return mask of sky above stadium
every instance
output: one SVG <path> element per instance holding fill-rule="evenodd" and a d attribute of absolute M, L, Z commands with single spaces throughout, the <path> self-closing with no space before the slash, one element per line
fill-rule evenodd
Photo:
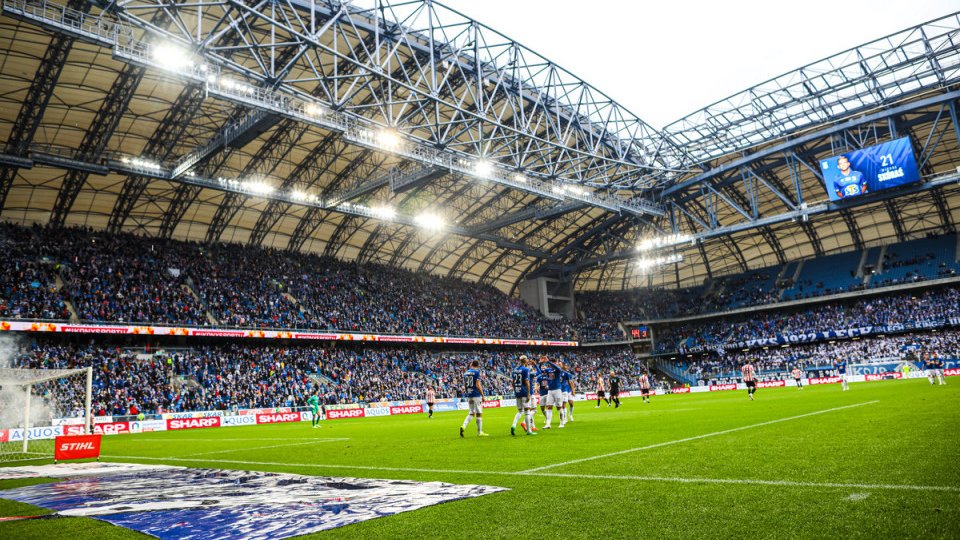
<path fill-rule="evenodd" d="M 519 42 L 582 78 L 658 129 L 709 104 L 781 74 L 817 60 L 920 23 L 946 15 L 958 9 L 956 0 L 889 1 L 885 0 L 805 0 L 801 2 L 778 2 L 747 0 L 725 2 L 593 0 L 589 2 L 564 0 L 440 0 L 441 2 Z"/>

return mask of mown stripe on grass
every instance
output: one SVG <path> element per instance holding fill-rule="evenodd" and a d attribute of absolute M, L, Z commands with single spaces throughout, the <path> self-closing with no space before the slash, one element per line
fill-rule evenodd
<path fill-rule="evenodd" d="M 878 403 L 879 399 L 856 404 L 838 407 L 791 416 L 744 426 L 674 440 L 597 455 L 543 466 L 521 471 L 521 473 L 531 473 L 605 458 L 653 449 L 737 432 L 813 416 Z"/>

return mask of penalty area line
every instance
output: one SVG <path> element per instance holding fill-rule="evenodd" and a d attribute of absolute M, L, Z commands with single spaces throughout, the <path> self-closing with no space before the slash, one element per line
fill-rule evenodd
<path fill-rule="evenodd" d="M 732 433 L 813 416 L 878 403 L 879 399 L 856 404 L 831 408 L 758 423 L 699 435 L 695 436 L 638 447 L 568 461 L 534 468 L 517 472 L 521 474 L 527 474 L 604 458 L 653 449 Z"/>
<path fill-rule="evenodd" d="M 706 484 L 754 485 L 780 487 L 895 490 L 960 493 L 960 486 L 937 486 L 902 484 L 883 484 L 824 482 L 809 482 L 782 480 L 742 479 L 731 478 L 669 477 L 626 475 L 608 475 L 536 472 L 487 471 L 479 470 L 439 469 L 332 464 L 297 463 L 235 460 L 142 457 L 138 456 L 102 456 L 106 458 L 174 462 L 193 462 L 238 465 L 249 465 L 306 468 L 329 469 L 339 469 L 386 472 L 417 472 L 439 474 L 454 474 L 523 477 L 583 479 L 592 480 L 621 480 L 658 483 Z"/>

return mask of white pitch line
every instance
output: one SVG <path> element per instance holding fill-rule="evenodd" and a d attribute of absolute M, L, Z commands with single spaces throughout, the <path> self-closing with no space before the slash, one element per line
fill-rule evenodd
<path fill-rule="evenodd" d="M 350 439 L 348 438 L 319 438 L 297 443 L 283 444 L 253 447 L 238 448 L 189 454 L 181 457 L 190 457 L 212 455 L 226 453 L 247 451 L 268 449 L 285 447 L 300 446 L 319 443 L 345 441 Z"/>
<path fill-rule="evenodd" d="M 921 491 L 960 493 L 960 486 L 936 486 L 901 484 L 878 484 L 794 481 L 726 478 L 693 478 L 623 475 L 568 474 L 562 473 L 531 473 L 525 472 L 441 469 L 331 464 L 299 463 L 233 460 L 170 458 L 158 458 L 134 456 L 101 456 L 108 458 L 156 461 L 191 462 L 205 462 L 219 464 L 250 465 L 328 469 L 340 469 L 391 472 L 417 472 L 439 474 L 457 474 L 526 477 L 614 480 L 624 480 L 646 482 L 695 484 L 722 484 L 814 488 L 867 489 Z"/>
<path fill-rule="evenodd" d="M 233 441 L 303 441 L 305 437 L 293 437 L 289 438 L 127 438 L 117 439 L 126 442 L 151 442 L 149 443 L 166 442 L 195 441 L 208 442 Z"/>
<path fill-rule="evenodd" d="M 549 465 L 534 468 L 518 472 L 522 474 L 532 473 L 559 467 L 636 452 L 693 441 L 765 426 L 812 416 L 878 403 L 878 399 L 868 402 L 832 408 L 773 420 L 704 434 L 700 435 L 633 448 Z"/>

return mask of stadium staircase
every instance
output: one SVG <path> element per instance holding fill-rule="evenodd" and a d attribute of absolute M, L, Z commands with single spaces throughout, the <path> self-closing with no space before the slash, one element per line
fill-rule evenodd
<path fill-rule="evenodd" d="M 668 386 L 673 387 L 684 386 L 686 382 L 675 376 L 671 372 L 661 368 L 660 365 L 661 361 L 653 364 L 653 373 L 656 379 L 666 382 Z"/>
<path fill-rule="evenodd" d="M 80 320 L 72 301 L 68 299 L 64 299 L 64 303 L 70 314 L 70 322 L 76 323 Z M 55 273 L 54 277 L 55 279 L 55 290 L 58 291 L 62 290 L 65 284 L 62 278 L 59 273 Z"/>
<path fill-rule="evenodd" d="M 208 305 L 197 292 L 196 289 L 195 282 L 189 277 L 187 277 L 184 284 L 180 286 L 194 297 L 203 307 L 208 321 L 213 325 L 220 325 L 219 321 L 213 316 L 209 309 Z"/>

